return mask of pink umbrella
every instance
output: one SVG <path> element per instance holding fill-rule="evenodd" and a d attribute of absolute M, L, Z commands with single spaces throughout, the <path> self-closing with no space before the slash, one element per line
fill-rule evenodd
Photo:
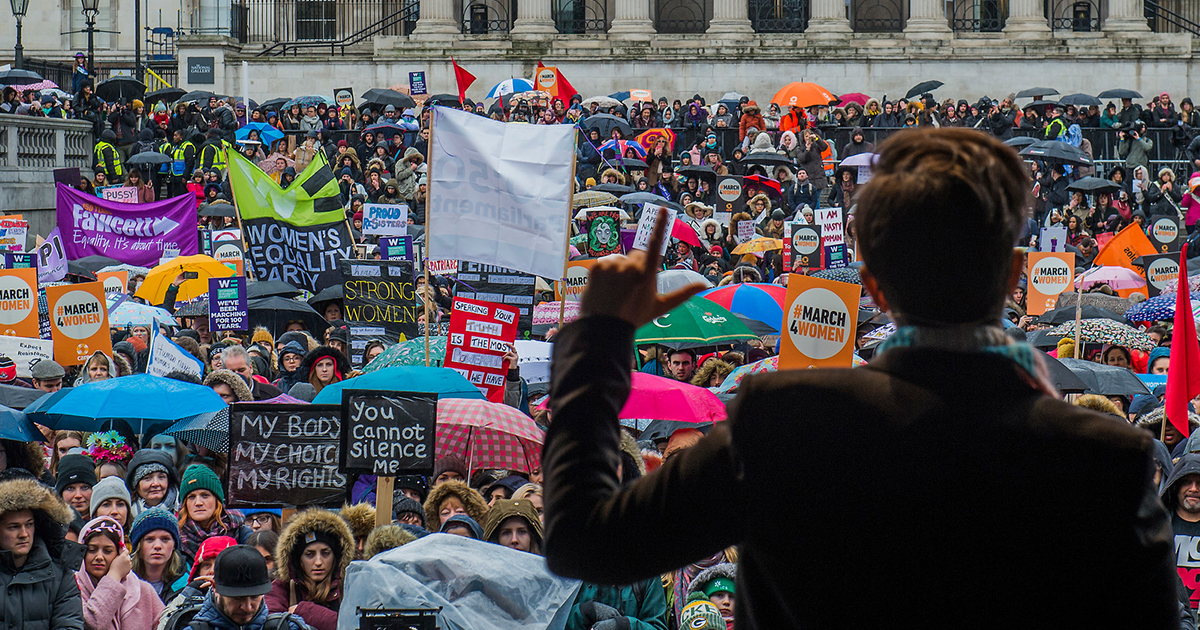
<path fill-rule="evenodd" d="M 839 99 L 842 105 L 852 102 L 865 106 L 866 102 L 872 99 L 868 95 L 860 93 L 848 93 L 840 96 Z"/>
<path fill-rule="evenodd" d="M 671 237 L 689 244 L 696 247 L 702 247 L 700 240 L 694 229 L 691 225 L 684 221 L 677 220 L 673 223 Z"/>
<path fill-rule="evenodd" d="M 642 419 L 676 421 L 692 423 L 712 423 L 725 420 L 727 416 L 725 406 L 717 396 L 707 389 L 665 378 L 634 371 L 632 375 L 632 390 L 619 414 L 619 419 Z"/>
<path fill-rule="evenodd" d="M 1075 280 L 1075 288 L 1081 288 L 1081 282 L 1084 283 L 1083 289 L 1099 284 L 1106 284 L 1114 290 L 1132 289 L 1146 286 L 1146 280 L 1140 275 L 1128 268 L 1116 266 L 1102 266 L 1087 271 Z"/>
<path fill-rule="evenodd" d="M 438 457 L 453 455 L 466 460 L 470 471 L 488 468 L 530 473 L 539 464 L 544 433 L 530 417 L 507 405 L 475 399 L 459 399 L 443 398 L 438 401 L 436 442 L 435 451 Z"/>

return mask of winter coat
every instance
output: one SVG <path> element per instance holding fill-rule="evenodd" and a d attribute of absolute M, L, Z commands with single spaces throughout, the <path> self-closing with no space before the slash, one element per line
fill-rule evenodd
<path fill-rule="evenodd" d="M 1140 165 L 1149 172 L 1149 153 L 1154 147 L 1153 139 L 1143 136 L 1135 140 L 1132 136 L 1126 135 L 1118 141 L 1117 148 L 1118 156 L 1124 159 L 1125 166 L 1131 170 Z"/>
<path fill-rule="evenodd" d="M 853 136 L 862 134 L 862 127 L 855 127 L 851 133 L 851 141 L 844 146 L 840 158 L 844 159 L 851 156 L 860 154 L 873 152 L 874 148 L 874 144 L 865 140 L 865 134 L 863 142 L 853 142 Z"/>
<path fill-rule="evenodd" d="M 281 534 L 275 552 L 275 565 L 278 575 L 264 601 L 269 612 L 286 612 L 291 606 L 296 605 L 295 613 L 317 630 L 337 630 L 338 608 L 342 598 L 341 585 L 345 570 L 353 559 L 356 551 L 355 541 L 349 527 L 335 512 L 314 508 L 301 512 L 292 518 Z M 304 548 L 306 535 L 314 532 L 322 534 L 322 539 L 338 541 L 332 552 L 339 565 L 330 572 L 330 579 L 335 580 L 326 604 L 319 604 L 305 599 L 306 595 L 303 584 L 298 577 L 300 573 L 299 558 Z"/>
<path fill-rule="evenodd" d="M 136 518 L 143 511 L 154 506 L 147 506 L 142 498 L 136 497 L 136 489 L 137 485 L 134 481 L 137 469 L 146 464 L 159 464 L 165 468 L 168 479 L 168 490 L 166 498 L 158 505 L 174 513 L 178 507 L 178 497 L 179 477 L 176 465 L 169 454 L 165 452 L 151 449 L 141 449 L 135 453 L 128 466 L 125 481 L 133 500 L 130 509 L 130 519 Z"/>
<path fill-rule="evenodd" d="M 765 132 L 767 129 L 765 120 L 758 105 L 755 101 L 749 101 L 742 109 L 742 115 L 739 124 L 739 140 L 744 140 L 748 132 L 751 127 L 755 128 L 760 132 Z"/>
<path fill-rule="evenodd" d="M 241 626 L 237 625 L 222 613 L 210 593 L 205 599 L 194 619 L 205 622 L 215 630 L 262 630 L 267 620 L 269 612 L 265 602 L 256 615 L 248 624 Z M 303 626 L 295 620 L 289 620 L 290 630 L 304 630 Z M 193 626 L 188 626 L 186 630 L 193 630 Z M 302 617 L 297 610 L 296 615 Z M 308 622 L 307 618 L 302 620 Z"/>
<path fill-rule="evenodd" d="M 667 630 L 668 610 L 664 589 L 659 579 L 652 578 L 626 586 L 611 586 L 588 583 L 582 583 L 567 620 L 566 630 L 589 630 L 597 622 L 617 612 L 628 622 L 630 630 Z"/>
<path fill-rule="evenodd" d="M 76 583 L 83 595 L 83 612 L 85 627 L 91 630 L 108 630 L 149 629 L 154 627 L 165 607 L 152 586 L 131 572 L 121 582 L 107 575 L 93 585 L 91 577 L 82 566 L 75 574 Z M 127 594 L 130 589 L 137 589 L 136 597 L 131 597 Z"/>
<path fill-rule="evenodd" d="M 808 179 L 818 191 L 826 189 L 827 179 L 825 173 L 822 152 L 828 148 L 827 142 L 817 136 L 811 146 L 806 148 L 802 142 L 798 148 L 797 165 L 808 174 Z"/>
<path fill-rule="evenodd" d="M 804 205 L 808 205 L 811 209 L 815 210 L 820 207 L 820 192 L 811 182 L 807 181 L 802 184 L 797 180 L 785 190 L 786 196 L 786 202 L 789 207 L 798 214 Z"/>
<path fill-rule="evenodd" d="M 73 575 L 73 569 L 63 557 L 67 543 L 64 537 L 65 525 L 74 519 L 74 512 L 52 490 L 32 479 L 10 479 L 0 482 L 0 515 L 23 510 L 32 510 L 35 518 L 35 538 L 32 549 L 21 567 L 15 567 L 11 551 L 0 551 L 0 594 L 0 627 L 28 630 L 83 630 L 84 624 L 80 594 Z"/>
<path fill-rule="evenodd" d="M 413 147 L 409 147 L 405 150 L 402 159 L 395 163 L 395 172 L 399 195 L 403 199 L 412 199 L 416 193 L 418 178 L 415 169 L 424 159 L 414 160 L 410 158 L 420 158 L 421 154 Z"/>
<path fill-rule="evenodd" d="M 1182 201 L 1183 195 L 1180 191 L 1177 183 L 1172 185 L 1171 189 L 1164 194 L 1158 181 L 1154 181 L 1150 185 L 1145 194 L 1146 205 L 1148 209 L 1146 215 L 1151 216 L 1164 215 L 1174 217 L 1179 216 L 1176 209 Z"/>

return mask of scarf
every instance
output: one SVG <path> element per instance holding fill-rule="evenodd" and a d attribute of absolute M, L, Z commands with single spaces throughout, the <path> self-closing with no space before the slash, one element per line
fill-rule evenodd
<path fill-rule="evenodd" d="M 973 353 L 980 352 L 1000 356 L 1010 360 L 1019 377 L 1032 388 L 1054 397 L 1060 397 L 1049 376 L 1049 372 L 1040 352 L 1029 344 L 1018 343 L 1006 334 L 998 325 L 969 325 L 941 328 L 905 325 L 900 328 L 877 348 L 877 356 L 893 348 L 907 348 L 916 347 L 963 353 Z"/>
<path fill-rule="evenodd" d="M 704 570 L 723 562 L 727 562 L 725 551 L 723 550 L 708 558 L 698 561 L 674 572 L 673 589 L 673 605 L 676 619 L 680 615 L 692 582 L 698 574 Z"/>
<path fill-rule="evenodd" d="M 212 529 L 206 531 L 196 522 L 188 517 L 180 526 L 181 547 L 189 547 L 183 551 L 186 556 L 194 557 L 202 541 L 215 536 L 226 536 L 237 539 L 237 532 L 244 523 L 245 518 L 239 510 L 232 510 L 225 508 L 220 518 L 214 522 Z M 191 548 L 192 544 L 196 548 Z"/>
<path fill-rule="evenodd" d="M 177 511 L 178 505 L 178 489 L 174 487 L 169 487 L 167 494 L 161 502 L 156 506 L 149 506 L 142 497 L 135 499 L 131 507 L 132 511 L 131 518 L 135 518 L 142 512 L 153 507 L 161 507 L 173 513 Z"/>
<path fill-rule="evenodd" d="M 111 621 L 107 628 L 114 630 L 121 630 L 121 619 L 128 616 L 140 601 L 141 591 L 138 576 L 131 571 L 120 583 L 125 587 L 125 591 L 119 612 Z M 124 532 L 121 526 L 114 520 L 108 517 L 100 517 L 89 522 L 80 533 L 80 541 L 85 542 L 92 533 L 101 532 L 111 532 L 116 534 L 120 540 L 124 538 Z M 74 577 L 80 591 L 81 599 L 85 602 L 91 597 L 96 587 L 91 576 L 86 570 L 86 560 L 83 565 L 75 571 Z M 126 547 L 122 542 L 119 551 L 125 551 Z"/>

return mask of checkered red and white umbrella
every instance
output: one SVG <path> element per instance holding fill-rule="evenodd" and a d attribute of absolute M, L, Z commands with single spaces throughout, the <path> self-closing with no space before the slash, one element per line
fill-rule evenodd
<path fill-rule="evenodd" d="M 437 457 L 453 455 L 466 461 L 470 470 L 487 469 L 501 469 L 529 473 L 539 466 L 544 433 L 531 418 L 511 406 L 482 400 L 445 398 L 438 401 L 436 452 Z"/>

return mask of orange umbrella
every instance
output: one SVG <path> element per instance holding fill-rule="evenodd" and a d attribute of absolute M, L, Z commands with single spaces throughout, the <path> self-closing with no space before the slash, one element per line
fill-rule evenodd
<path fill-rule="evenodd" d="M 786 107 L 794 106 L 803 108 L 820 105 L 830 105 L 836 103 L 837 99 L 829 90 L 815 83 L 795 82 L 784 87 L 771 99 L 771 103 Z"/>

